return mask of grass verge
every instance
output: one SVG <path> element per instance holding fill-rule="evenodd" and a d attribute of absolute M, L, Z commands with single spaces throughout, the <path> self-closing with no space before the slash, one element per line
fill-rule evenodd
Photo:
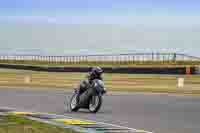
<path fill-rule="evenodd" d="M 110 91 L 126 91 L 147 92 L 170 93 L 183 93 L 196 94 L 200 94 L 200 75 L 167 75 L 145 74 L 109 74 L 107 73 L 103 75 L 104 79 L 105 85 L 109 92 Z M 84 79 L 86 75 L 86 73 L 72 73 L 64 72 L 60 73 L 52 72 L 40 72 L 20 70 L 6 69 L 0 69 L 0 86 L 12 86 L 16 87 L 16 86 L 43 87 L 51 89 L 58 88 L 72 89 L 73 88 L 79 84 L 80 80 Z M 177 81 L 179 77 L 185 78 L 184 87 L 180 88 L 177 85 Z"/>
<path fill-rule="evenodd" d="M 0 133 L 78 133 L 70 129 L 65 129 L 60 127 L 54 126 L 47 124 L 31 120 L 24 118 L 19 117 L 10 115 L 6 116 L 0 116 Z"/>

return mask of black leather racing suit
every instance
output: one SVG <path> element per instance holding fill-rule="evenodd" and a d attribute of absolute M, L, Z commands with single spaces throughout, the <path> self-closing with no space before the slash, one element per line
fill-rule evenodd
<path fill-rule="evenodd" d="M 79 102 L 79 96 L 89 88 L 93 86 L 93 81 L 94 79 L 98 79 L 102 80 L 102 78 L 100 77 L 95 77 L 91 75 L 89 75 L 86 79 L 82 80 L 79 85 L 78 88 L 77 102 Z"/>
<path fill-rule="evenodd" d="M 92 84 L 90 80 L 89 82 L 89 79 L 85 79 L 81 81 L 79 86 L 78 89 L 78 93 L 81 94 L 88 89 L 91 85 Z"/>

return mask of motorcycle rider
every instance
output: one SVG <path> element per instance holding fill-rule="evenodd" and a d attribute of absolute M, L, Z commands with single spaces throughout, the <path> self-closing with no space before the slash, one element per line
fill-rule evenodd
<path fill-rule="evenodd" d="M 102 76 L 103 72 L 102 68 L 98 67 L 93 67 L 89 73 L 89 74 L 86 79 L 82 80 L 79 86 L 78 87 L 77 104 L 79 101 L 79 96 L 89 88 L 92 87 L 93 83 L 93 80 L 97 79 L 102 80 L 103 80 Z"/>

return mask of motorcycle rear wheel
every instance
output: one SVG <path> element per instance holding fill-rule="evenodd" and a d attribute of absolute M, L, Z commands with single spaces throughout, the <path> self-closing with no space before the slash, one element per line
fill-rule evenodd
<path fill-rule="evenodd" d="M 73 94 L 73 95 L 70 100 L 69 108 L 71 112 L 76 112 L 80 109 L 77 107 L 77 94 Z"/>

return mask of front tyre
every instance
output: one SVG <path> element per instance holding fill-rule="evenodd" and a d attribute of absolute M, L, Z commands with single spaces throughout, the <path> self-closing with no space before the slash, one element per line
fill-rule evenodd
<path fill-rule="evenodd" d="M 77 105 L 78 105 L 77 100 L 77 94 L 76 93 L 74 94 L 73 95 L 70 100 L 69 108 L 71 112 L 73 112 L 71 111 L 77 112 L 79 109 Z"/>
<path fill-rule="evenodd" d="M 89 106 L 89 110 L 91 113 L 95 113 L 99 111 L 101 107 L 102 103 L 102 96 L 101 96 L 97 95 L 99 96 L 93 96 L 90 101 Z"/>

